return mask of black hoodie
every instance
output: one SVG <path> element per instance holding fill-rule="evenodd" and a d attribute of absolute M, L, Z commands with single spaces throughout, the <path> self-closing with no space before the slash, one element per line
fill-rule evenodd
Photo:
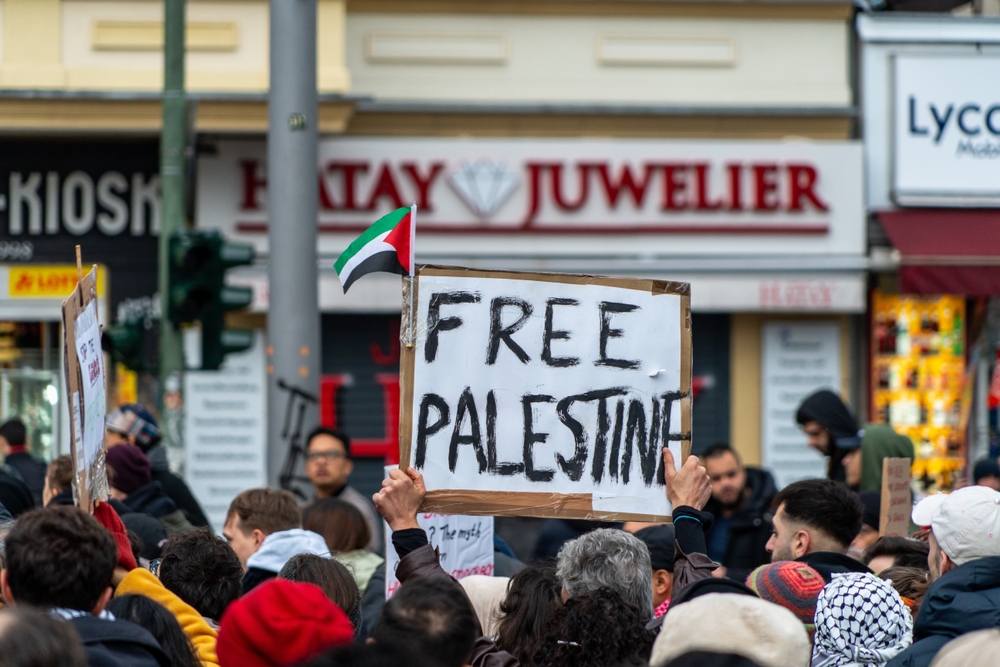
<path fill-rule="evenodd" d="M 157 642 L 147 630 L 132 622 L 118 619 L 108 620 L 88 614 L 71 620 L 81 638 L 88 660 L 88 667 L 171 667 L 170 660 Z"/>
<path fill-rule="evenodd" d="M 772 520 L 771 503 L 777 492 L 773 477 L 769 472 L 756 468 L 746 467 L 747 485 L 751 493 L 743 507 L 732 515 L 729 525 L 729 537 L 722 563 L 727 569 L 727 577 L 741 583 L 745 582 L 748 575 L 757 567 L 771 562 L 770 554 L 766 549 L 772 530 Z M 712 497 L 704 509 L 717 518 L 722 515 L 722 506 Z M 712 536 L 711 530 L 706 536 L 706 541 L 711 542 Z"/>
<path fill-rule="evenodd" d="M 828 468 L 828 476 L 831 480 L 845 482 L 846 477 L 842 462 L 845 453 L 860 446 L 860 438 L 858 425 L 854 417 L 838 395 L 828 390 L 820 390 L 810 395 L 803 400 L 796 413 L 796 420 L 801 426 L 814 420 L 829 433 L 831 442 L 826 455 L 830 456 Z"/>

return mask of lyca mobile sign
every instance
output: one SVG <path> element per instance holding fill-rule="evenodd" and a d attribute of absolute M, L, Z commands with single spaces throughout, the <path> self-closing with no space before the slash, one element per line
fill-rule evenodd
<path fill-rule="evenodd" d="M 906 56 L 900 55 L 895 58 L 895 90 L 894 101 L 895 131 L 893 197 L 899 205 L 1000 206 L 1000 58 L 992 57 Z"/>

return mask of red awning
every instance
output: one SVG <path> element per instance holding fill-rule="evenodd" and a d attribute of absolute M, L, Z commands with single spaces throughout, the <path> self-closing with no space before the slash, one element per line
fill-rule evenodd
<path fill-rule="evenodd" d="M 902 256 L 899 272 L 900 291 L 904 293 L 935 294 L 953 294 L 969 296 L 1000 296 L 1000 210 L 913 209 L 878 213 L 877 216 L 890 240 Z"/>

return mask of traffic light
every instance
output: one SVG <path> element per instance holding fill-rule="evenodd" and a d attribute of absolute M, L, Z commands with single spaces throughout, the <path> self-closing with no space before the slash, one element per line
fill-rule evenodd
<path fill-rule="evenodd" d="M 201 323 L 202 353 L 202 370 L 218 370 L 226 354 L 246 350 L 253 345 L 253 332 L 249 330 L 225 329 L 224 312 L 248 307 L 253 299 L 253 289 L 246 287 L 233 287 L 225 284 L 225 272 L 232 267 L 251 264 L 254 258 L 253 245 L 226 242 L 216 231 L 184 231 L 174 233 L 169 242 L 169 318 L 176 328 L 196 321 Z"/>
<path fill-rule="evenodd" d="M 115 362 L 120 363 L 133 371 L 140 372 L 145 371 L 144 344 L 146 325 L 146 320 L 144 318 L 103 327 L 101 341 L 102 350 L 107 351 Z"/>

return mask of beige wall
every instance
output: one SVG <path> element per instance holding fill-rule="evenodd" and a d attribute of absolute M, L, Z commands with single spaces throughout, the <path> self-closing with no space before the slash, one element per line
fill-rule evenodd
<path fill-rule="evenodd" d="M 851 372 L 850 320 L 848 316 L 809 316 L 791 317 L 778 314 L 747 313 L 733 315 L 731 320 L 730 345 L 730 439 L 731 445 L 748 465 L 761 465 L 761 447 L 762 424 L 761 419 L 761 374 L 762 352 L 761 332 L 763 323 L 767 320 L 777 319 L 784 320 L 837 320 L 840 326 L 841 396 L 850 396 Z"/>
<path fill-rule="evenodd" d="M 162 2 L 150 0 L 2 0 L 0 8 L 0 85 L 9 88 L 42 89 L 155 91 L 162 88 Z M 243 92 L 266 92 L 268 85 L 269 27 L 267 2 L 263 0 L 189 0 L 187 7 L 188 36 L 187 85 L 191 91 Z M 345 6 L 343 0 L 318 0 L 318 82 L 321 92 L 345 92 L 351 84 L 344 57 Z"/>
<path fill-rule="evenodd" d="M 419 13 L 399 14 L 349 11 L 347 21 L 347 64 L 353 79 L 352 92 L 382 100 L 526 103 L 578 103 L 751 106 L 843 106 L 851 104 L 848 70 L 849 26 L 848 19 L 770 18 L 726 18 L 730 15 L 716 10 L 715 16 L 594 16 Z"/>

